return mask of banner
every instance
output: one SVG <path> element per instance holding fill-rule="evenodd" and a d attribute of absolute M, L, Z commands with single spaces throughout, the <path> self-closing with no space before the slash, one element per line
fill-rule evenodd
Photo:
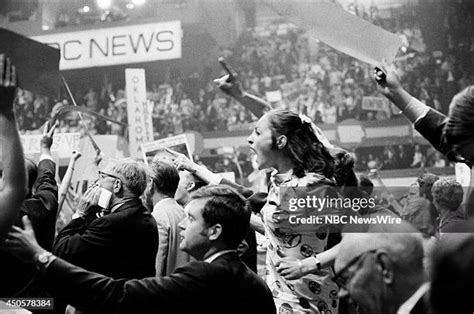
<path fill-rule="evenodd" d="M 151 114 L 153 109 L 151 104 L 148 103 L 146 97 L 146 92 L 145 69 L 125 69 L 127 102 L 127 107 L 129 130 L 130 156 L 134 157 L 138 157 L 139 145 L 153 140 L 153 133 L 152 118 Z"/>
<path fill-rule="evenodd" d="M 155 23 L 109 28 L 104 28 L 85 31 L 52 34 L 33 37 L 31 38 L 61 50 L 60 70 L 66 70 L 82 68 L 107 66 L 112 65 L 146 62 L 161 60 L 179 59 L 182 55 L 182 30 L 180 21 L 170 21 L 172 22 Z"/>
<path fill-rule="evenodd" d="M 182 134 L 180 135 L 174 136 L 162 139 L 148 143 L 142 144 L 141 149 L 145 163 L 149 164 L 153 159 L 155 155 L 159 155 L 161 160 L 169 161 L 172 162 L 176 157 L 164 149 L 167 148 L 187 156 L 191 160 L 193 160 L 192 157 L 186 135 Z"/>
<path fill-rule="evenodd" d="M 50 151 L 57 153 L 59 158 L 70 158 L 73 150 L 77 150 L 79 148 L 80 138 L 80 133 L 58 133 L 53 135 L 53 144 Z M 40 142 L 42 138 L 42 133 L 37 135 L 22 135 L 21 138 L 23 149 L 25 155 L 32 155 L 40 153 Z"/>

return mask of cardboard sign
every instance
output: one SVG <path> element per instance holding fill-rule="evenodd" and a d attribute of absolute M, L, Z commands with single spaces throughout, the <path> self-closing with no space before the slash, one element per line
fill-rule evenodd
<path fill-rule="evenodd" d="M 193 160 L 192 157 L 187 139 L 185 135 L 181 134 L 176 136 L 170 137 L 147 143 L 141 145 L 141 149 L 145 163 L 149 164 L 153 159 L 156 155 L 158 159 L 166 161 L 171 162 L 175 159 L 175 156 L 166 151 L 165 148 L 167 148 L 187 156 L 191 160 Z"/>
<path fill-rule="evenodd" d="M 139 157 L 139 148 L 141 144 L 152 141 L 154 137 L 153 136 L 152 114 L 153 106 L 146 100 L 146 92 L 145 69 L 125 69 L 127 101 L 127 107 L 129 130 L 130 153 L 132 157 Z"/>
<path fill-rule="evenodd" d="M 342 9 L 335 4 L 326 0 L 306 1 L 272 1 L 268 0 L 263 2 L 269 7 L 282 16 L 286 17 L 296 25 L 308 30 L 320 40 L 338 50 L 362 61 L 374 65 L 380 65 L 384 58 L 388 63 L 392 63 L 402 43 L 402 39 L 397 35 L 393 34 L 358 17 Z"/>
<path fill-rule="evenodd" d="M 59 75 L 59 68 L 60 50 L 41 43 L 5 29 L 0 28 L 0 53 L 4 54 L 11 59 L 16 68 L 17 74 L 17 84 L 20 88 L 25 89 L 31 92 L 55 98 L 59 95 L 60 78 Z"/>

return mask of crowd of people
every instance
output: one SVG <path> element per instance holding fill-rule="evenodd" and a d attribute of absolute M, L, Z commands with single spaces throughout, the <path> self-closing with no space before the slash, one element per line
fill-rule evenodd
<path fill-rule="evenodd" d="M 336 110 L 336 119 L 352 117 L 346 99 L 357 96 L 346 91 L 357 85 L 362 91 L 385 98 L 406 117 L 431 146 L 432 154 L 416 143 L 410 153 L 405 145 L 384 148 L 381 157 L 367 151 L 367 170 L 421 167 L 434 163 L 426 157 L 433 154 L 435 166 L 442 166 L 442 159 L 463 166 L 471 179 L 474 159 L 474 84 L 466 86 L 447 103 L 439 99 L 440 106 L 428 101 L 422 83 L 430 84 L 416 66 L 409 70 L 412 59 L 371 69 L 319 45 L 316 60 L 299 54 L 309 42 L 299 35 L 300 31 L 288 25 L 277 30 L 275 39 L 259 33 L 245 34 L 235 50 L 228 50 L 220 61 L 226 74 L 212 81 L 188 85 L 179 80 L 155 87 L 148 97 L 154 108 L 155 130 L 159 135 L 180 133 L 188 127 L 183 121 L 199 112 L 199 119 L 189 119 L 189 123 L 212 131 L 228 129 L 228 120 L 244 112 L 241 123 L 251 124 L 247 144 L 254 157 L 252 161 L 237 152 L 220 162 L 218 171 L 237 171 L 250 178 L 257 172 L 264 171 L 263 180 L 249 188 L 226 178 L 182 154 L 168 149 L 165 157 L 157 153 L 148 164 L 131 158 L 111 159 L 97 152 L 95 163 L 87 166 L 97 168 L 97 177 L 71 207 L 75 213 L 58 227 L 58 220 L 64 207 L 79 154 L 74 152 L 62 181 L 57 183 L 56 164 L 51 153 L 54 131 L 82 130 L 75 113 L 64 115 L 58 123 L 42 122 L 38 117 L 48 120 L 67 102 L 49 103 L 48 99 L 18 90 L 16 69 L 8 56 L 0 53 L 0 139 L 1 143 L 0 228 L 0 306 L 24 306 L 21 300 L 37 300 L 27 305 L 32 310 L 49 309 L 54 313 L 336 313 L 345 314 L 368 313 L 472 313 L 474 309 L 470 294 L 474 288 L 474 207 L 472 186 L 465 188 L 453 178 L 424 173 L 409 188 L 407 197 L 401 202 L 377 194 L 371 177 L 356 175 L 357 161 L 353 154 L 330 143 L 317 125 L 323 123 L 312 106 L 303 101 L 304 95 L 319 101 L 326 94 L 327 100 Z M 126 103 L 123 91 L 114 91 L 111 83 L 106 83 L 100 93 L 92 89 L 79 99 L 87 108 L 120 121 L 126 121 Z M 39 162 L 24 158 L 19 129 L 21 125 L 41 134 Z M 88 118 L 87 124 L 93 134 L 124 134 L 124 130 L 117 124 L 96 123 L 96 118 Z M 257 232 L 265 239 L 265 274 L 257 275 Z M 276 89 L 280 91 L 281 100 L 260 97 Z M 450 69 L 446 81 L 435 81 L 450 92 Z M 383 24 L 371 10 L 366 17 Z M 364 15 L 363 11 L 354 6 L 353 13 Z M 300 87 L 287 86 L 300 80 Z M 203 102 L 193 101 L 197 94 Z M 200 82 L 198 75 L 189 79 Z"/>
<path fill-rule="evenodd" d="M 366 97 L 382 98 L 371 77 L 371 67 L 343 54 L 320 42 L 316 42 L 302 30 L 289 23 L 280 22 L 254 28 L 243 33 L 233 47 L 222 49 L 222 54 L 235 68 L 242 78 L 241 83 L 244 89 L 271 101 L 274 107 L 290 109 L 308 115 L 316 124 L 335 123 L 348 119 L 365 120 L 382 120 L 401 116 L 387 101 L 377 108 L 365 107 Z M 472 82 L 472 74 L 461 59 L 465 38 L 453 38 L 459 27 L 451 16 L 459 13 L 459 9 L 446 12 L 446 20 L 450 41 L 457 41 L 458 45 L 452 45 L 449 55 L 427 49 L 419 26 L 415 21 L 421 13 L 414 7 L 402 8 L 397 16 L 391 19 L 382 19 L 376 7 L 350 6 L 350 11 L 403 37 L 405 55 L 401 57 L 397 64 L 405 88 L 427 105 L 444 113 L 448 112 L 447 103 L 454 94 Z M 153 125 L 156 139 L 192 130 L 203 133 L 215 131 L 247 129 L 257 118 L 231 98 L 216 91 L 204 72 L 195 72 L 186 77 L 176 70 L 166 74 L 162 82 L 151 82 L 147 97 L 153 108 Z M 400 167 L 438 166 L 443 164 L 443 157 L 434 154 L 427 146 L 421 147 L 425 160 L 420 161 L 415 152 L 417 146 L 376 147 L 370 154 L 363 149 L 356 151 L 359 169 L 393 169 Z M 82 93 L 76 96 L 77 103 L 120 122 L 127 123 L 126 95 L 123 88 L 105 80 L 100 89 L 84 86 L 80 89 Z M 23 134 L 37 133 L 37 128 L 46 121 L 51 110 L 63 103 L 68 105 L 68 100 L 54 100 L 24 91 L 19 91 L 17 109 L 19 128 Z M 127 129 L 120 125 L 108 122 L 104 123 L 94 117 L 87 117 L 88 129 L 94 134 L 115 134 L 127 137 Z M 60 120 L 59 132 L 72 132 L 81 131 L 82 127 L 77 114 L 69 113 Z M 408 161 L 391 158 L 404 151 L 410 156 Z M 216 164 L 209 164 L 212 169 Z"/>
<path fill-rule="evenodd" d="M 44 125 L 39 165 L 29 160 L 25 166 L 13 107 L 15 92 L 15 70 L 9 59 L 2 56 L 2 68 L 7 69 L 0 83 L 0 135 L 7 150 L 3 152 L 3 202 L 0 220 L 3 239 L 1 277 L 7 284 L 1 286 L 1 295 L 7 297 L 53 297 L 55 312 L 128 313 L 138 310 L 142 313 L 167 312 L 194 312 L 198 309 L 208 312 L 265 313 L 304 311 L 314 313 L 430 313 L 473 312 L 469 297 L 448 306 L 437 298 L 455 287 L 464 291 L 472 290 L 472 253 L 464 248 L 473 246 L 472 223 L 466 219 L 472 212 L 472 205 L 464 200 L 464 190 L 455 179 L 426 174 L 418 179 L 413 193 L 402 207 L 395 203 L 388 205 L 371 203 L 370 179 L 355 176 L 353 159 L 349 153 L 330 144 L 307 116 L 285 109 L 275 109 L 262 99 L 243 91 L 234 70 L 214 81 L 221 90 L 259 117 L 248 139 L 249 148 L 255 152 L 258 170 L 272 169 L 267 193 L 257 192 L 223 178 L 179 153 L 170 151 L 171 159 L 155 156 L 148 169 L 142 162 L 130 159 L 112 160 L 103 163 L 97 158 L 98 179 L 82 196 L 70 221 L 55 235 L 54 230 L 64 191 L 69 183 L 65 177 L 58 190 L 55 178 L 55 165 L 50 152 L 56 125 Z M 470 86 L 454 97 L 449 118 L 424 104 L 404 90 L 394 69 L 387 65 L 384 70 L 376 69 L 374 75 L 384 94 L 412 121 L 419 132 L 450 160 L 469 164 L 474 160 L 470 124 L 473 115 L 474 87 Z M 267 241 L 266 256 L 266 273 L 263 280 L 256 273 L 256 244 L 254 231 L 264 234 Z M 346 224 L 342 218 L 375 218 L 372 224 Z M 327 205 L 313 206 L 304 202 L 312 198 L 328 199 Z M 333 200 L 349 201 L 352 205 L 330 205 Z M 74 163 L 70 163 L 67 176 L 74 170 Z M 13 174 L 12 170 L 21 174 L 26 169 L 28 176 Z M 388 219 L 392 223 L 380 222 L 377 218 Z"/>

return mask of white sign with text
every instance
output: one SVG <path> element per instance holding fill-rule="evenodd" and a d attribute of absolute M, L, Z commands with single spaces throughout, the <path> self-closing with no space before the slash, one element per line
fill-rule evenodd
<path fill-rule="evenodd" d="M 170 21 L 172 22 L 155 23 L 109 28 L 96 29 L 92 31 L 85 31 L 51 34 L 33 37 L 31 38 L 61 50 L 60 70 L 68 70 L 72 69 L 147 62 L 161 60 L 179 59 L 182 55 L 182 30 L 180 21 Z"/>
<path fill-rule="evenodd" d="M 153 109 L 152 105 L 147 102 L 146 95 L 145 69 L 125 69 L 127 102 L 127 107 L 129 130 L 130 155 L 133 157 L 137 157 L 139 152 L 140 144 L 152 141 L 153 139 L 153 131 L 152 118 L 151 114 Z"/>

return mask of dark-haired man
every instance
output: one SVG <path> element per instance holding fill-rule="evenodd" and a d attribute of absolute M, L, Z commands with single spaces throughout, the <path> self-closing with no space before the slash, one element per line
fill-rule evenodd
<path fill-rule="evenodd" d="M 90 309 L 102 313 L 218 313 L 276 313 L 271 292 L 262 280 L 242 263 L 235 251 L 238 245 L 244 238 L 249 226 L 250 211 L 244 198 L 233 189 L 227 186 L 219 185 L 204 187 L 195 192 L 191 201 L 186 207 L 187 218 L 179 225 L 183 229 L 180 248 L 198 260 L 177 269 L 171 276 L 149 278 L 137 280 L 115 280 L 98 274 L 85 271 L 53 256 L 38 245 L 27 219 L 25 218 L 25 230 L 17 229 L 11 233 L 7 242 L 10 249 L 24 261 L 37 266 L 40 270 L 40 275 L 44 280 L 53 296 L 61 295 L 67 298 L 71 304 L 80 309 Z"/>

